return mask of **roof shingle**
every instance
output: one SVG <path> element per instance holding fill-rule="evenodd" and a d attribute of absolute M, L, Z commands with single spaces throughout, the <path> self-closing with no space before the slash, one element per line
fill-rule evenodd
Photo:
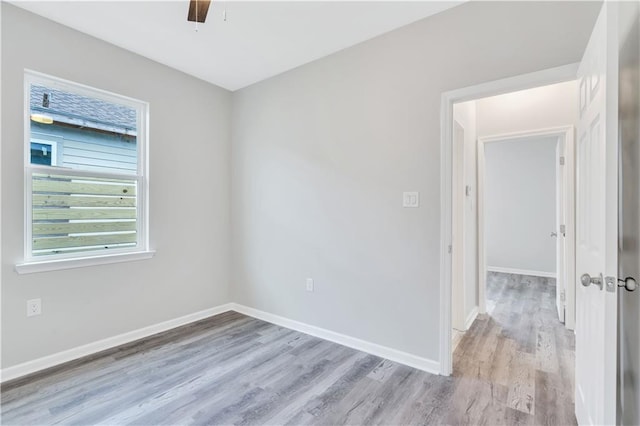
<path fill-rule="evenodd" d="M 102 128 L 107 125 L 110 128 L 121 128 L 123 133 L 130 133 L 127 131 L 136 130 L 136 110 L 130 107 L 67 92 L 38 85 L 31 85 L 30 106 L 32 111 L 43 112 L 48 112 L 57 116 L 67 116 L 70 118 L 82 119 L 93 124 L 95 128 Z M 49 104 L 48 108 L 43 106 L 43 96 L 46 92 L 50 94 Z M 65 121 L 57 119 L 56 121 Z"/>

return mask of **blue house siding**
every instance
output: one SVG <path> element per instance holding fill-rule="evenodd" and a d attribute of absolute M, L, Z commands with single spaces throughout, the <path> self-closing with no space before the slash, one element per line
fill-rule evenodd
<path fill-rule="evenodd" d="M 135 175 L 137 168 L 137 150 L 135 142 L 127 141 L 127 137 L 91 130 L 86 128 L 80 129 L 52 124 L 41 124 L 31 122 L 31 143 L 38 143 L 47 142 L 55 144 L 56 157 L 52 163 L 58 166 L 86 170 L 105 172 L 129 172 Z"/>

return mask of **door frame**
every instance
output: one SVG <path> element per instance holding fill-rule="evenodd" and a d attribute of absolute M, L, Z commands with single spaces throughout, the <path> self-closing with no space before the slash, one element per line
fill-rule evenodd
<path fill-rule="evenodd" d="M 558 139 L 556 146 L 556 163 L 555 167 L 556 173 L 556 210 L 555 214 L 556 222 L 556 307 L 560 320 L 568 329 L 566 309 L 567 289 L 567 283 L 573 283 L 573 279 L 569 279 L 568 270 L 566 265 L 568 256 L 567 249 L 570 249 L 571 244 L 568 244 L 566 233 L 567 222 L 576 216 L 574 212 L 573 216 L 566 211 L 570 207 L 567 198 L 571 193 L 571 188 L 566 179 L 570 177 L 572 173 L 567 173 L 566 161 L 568 157 L 574 157 L 567 154 L 568 149 L 566 140 Z M 558 293 L 559 284 L 563 284 L 562 292 Z M 560 302 L 562 311 L 560 313 Z"/>
<path fill-rule="evenodd" d="M 452 153 L 459 153 L 458 158 L 454 158 L 452 164 L 452 186 L 456 179 L 456 170 L 458 171 L 457 175 L 458 191 L 452 193 L 452 217 L 453 245 L 461 248 L 452 253 L 452 326 L 459 331 L 466 331 L 466 322 L 465 313 L 466 287 L 464 269 L 465 262 L 464 237 L 467 230 L 465 225 L 464 204 L 464 198 L 462 195 L 461 186 L 464 181 L 465 171 L 464 172 L 465 141 L 467 129 L 457 120 L 454 117 L 453 124 L 453 144 Z M 462 131 L 462 140 L 456 141 L 456 126 Z M 456 267 L 459 273 L 454 273 Z M 455 206 L 458 210 L 456 215 Z"/>
<path fill-rule="evenodd" d="M 564 264 L 566 272 L 564 285 L 565 289 L 565 325 L 568 329 L 575 330 L 575 191 L 570 189 L 575 186 L 575 129 L 573 125 L 522 131 L 478 138 L 478 154 L 477 158 L 478 172 L 477 194 L 478 230 L 478 268 L 479 274 L 478 281 L 479 313 L 486 313 L 486 276 L 487 270 L 485 233 L 486 229 L 485 214 L 485 180 L 486 176 L 485 149 L 485 144 L 518 139 L 527 139 L 539 137 L 558 137 L 558 144 L 562 140 L 564 144 L 565 167 L 566 179 L 564 183 L 565 190 L 563 203 L 566 207 L 565 215 L 566 219 L 565 253 Z M 556 182 L 560 178 L 556 176 Z"/>
<path fill-rule="evenodd" d="M 452 320 L 451 316 L 452 308 L 451 288 L 452 280 L 452 258 L 451 253 L 452 241 L 452 162 L 453 128 L 453 105 L 457 103 L 552 84 L 575 80 L 579 63 L 575 63 L 558 67 L 484 83 L 442 93 L 441 99 L 441 118 L 440 127 L 441 133 L 440 156 L 440 204 L 441 208 L 440 260 L 440 340 L 439 344 L 440 374 L 448 376 L 452 374 Z"/>

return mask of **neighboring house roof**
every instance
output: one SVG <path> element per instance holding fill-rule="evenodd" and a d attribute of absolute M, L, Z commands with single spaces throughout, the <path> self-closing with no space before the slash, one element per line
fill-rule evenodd
<path fill-rule="evenodd" d="M 136 135 L 136 110 L 130 107 L 67 92 L 36 85 L 31 85 L 30 106 L 32 111 L 45 113 L 53 118 L 55 122 L 60 122 L 73 125 L 92 128 L 115 133 L 130 135 Z M 46 92 L 50 94 L 48 107 L 43 105 L 43 96 Z"/>

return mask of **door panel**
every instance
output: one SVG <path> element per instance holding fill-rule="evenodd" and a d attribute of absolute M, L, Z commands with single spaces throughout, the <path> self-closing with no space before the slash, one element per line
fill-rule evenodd
<path fill-rule="evenodd" d="M 617 99 L 617 72 L 612 72 L 617 64 L 609 46 L 613 32 L 617 38 L 616 11 L 610 3 L 604 3 L 578 71 L 580 83 L 580 116 L 578 128 L 577 179 L 577 224 L 576 275 L 579 280 L 584 273 L 603 284 L 599 287 L 595 282 L 587 286 L 577 284 L 576 295 L 576 413 L 579 424 L 615 424 L 616 390 L 616 329 L 617 307 L 615 302 L 617 286 L 607 289 L 605 277 L 616 274 L 617 252 L 617 100 L 614 106 L 612 101 Z"/>

